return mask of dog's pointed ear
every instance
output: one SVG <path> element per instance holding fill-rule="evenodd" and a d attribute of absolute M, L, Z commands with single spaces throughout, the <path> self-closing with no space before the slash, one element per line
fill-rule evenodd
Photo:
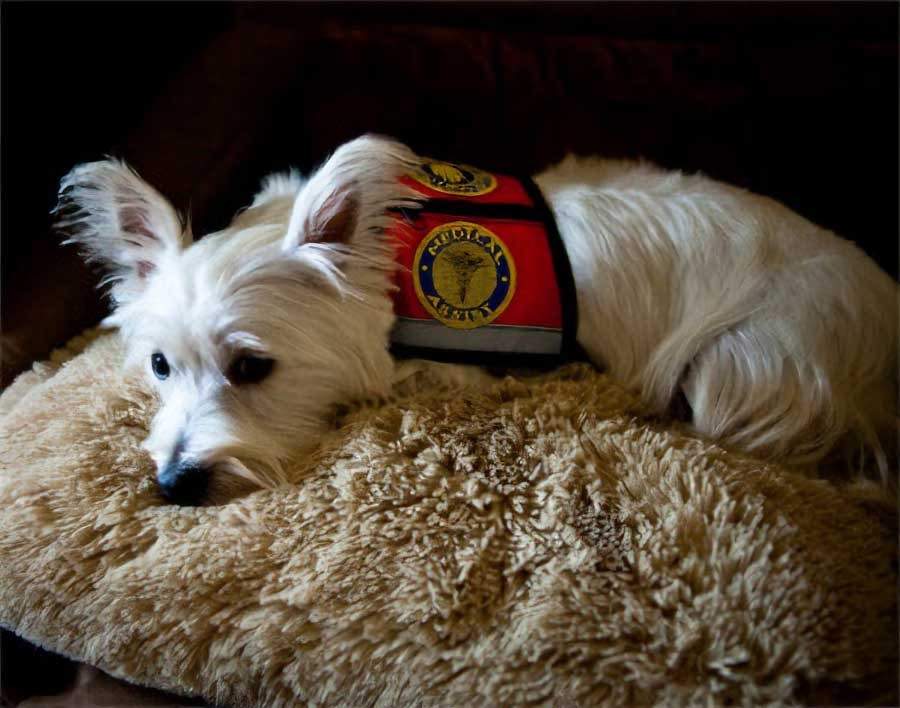
<path fill-rule="evenodd" d="M 357 236 L 383 228 L 389 221 L 387 211 L 393 207 L 414 206 L 414 192 L 399 182 L 399 177 L 415 165 L 417 158 L 407 147 L 395 141 L 380 136 L 366 135 L 344 144 L 315 172 L 299 191 L 295 200 L 288 228 L 282 246 L 287 253 L 307 244 L 357 246 Z M 337 253 L 343 249 L 330 249 Z"/>
<path fill-rule="evenodd" d="M 330 183 L 326 180 L 318 179 L 321 172 L 310 180 L 298 195 L 295 201 L 283 246 L 287 252 L 307 243 L 334 244 L 349 244 L 352 238 L 359 219 L 360 198 L 357 185 L 351 180 Z"/>
<path fill-rule="evenodd" d="M 103 283 L 110 283 L 113 299 L 119 304 L 127 302 L 142 291 L 149 275 L 159 268 L 164 259 L 181 250 L 191 242 L 190 231 L 169 201 L 143 180 L 124 162 L 115 159 L 78 165 L 62 179 L 55 213 L 57 228 L 67 235 L 66 243 L 76 243 L 88 262 L 100 262 L 109 272 Z"/>

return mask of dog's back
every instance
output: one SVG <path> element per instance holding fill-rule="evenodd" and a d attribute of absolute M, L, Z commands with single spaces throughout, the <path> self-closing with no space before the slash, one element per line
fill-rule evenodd
<path fill-rule="evenodd" d="M 685 176 L 640 163 L 571 158 L 536 178 L 554 212 L 572 262 L 579 299 L 579 342 L 615 377 L 642 393 L 647 403 L 658 411 L 668 407 L 680 388 L 692 408 L 692 424 L 699 432 L 750 452 L 797 465 L 815 463 L 850 434 L 875 454 L 883 476 L 889 467 L 881 440 L 894 438 L 897 382 L 897 285 L 854 245 L 811 223 L 775 201 L 698 176 Z"/>

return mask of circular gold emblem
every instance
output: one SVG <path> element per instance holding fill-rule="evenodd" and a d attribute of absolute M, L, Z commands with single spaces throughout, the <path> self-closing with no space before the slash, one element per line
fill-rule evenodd
<path fill-rule="evenodd" d="M 447 326 L 459 329 L 471 329 L 489 324 L 505 310 L 515 292 L 516 278 L 515 265 L 506 246 L 498 236 L 481 225 L 466 221 L 458 221 L 443 224 L 433 229 L 420 243 L 415 256 L 413 279 L 417 295 L 423 306 L 433 317 Z"/>
<path fill-rule="evenodd" d="M 486 194 L 494 190 L 497 185 L 496 179 L 489 173 L 470 166 L 430 160 L 426 160 L 410 173 L 411 177 L 420 183 L 430 188 L 443 193 L 460 196 L 478 196 Z"/>

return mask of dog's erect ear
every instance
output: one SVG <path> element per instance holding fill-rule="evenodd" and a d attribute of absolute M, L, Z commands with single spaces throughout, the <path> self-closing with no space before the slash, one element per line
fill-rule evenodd
<path fill-rule="evenodd" d="M 58 203 L 54 212 L 57 218 L 56 225 L 68 237 L 66 243 L 78 244 L 88 262 L 99 262 L 107 268 L 108 274 L 102 283 L 111 285 L 111 292 L 116 303 L 125 303 L 143 290 L 148 275 L 158 268 L 164 259 L 184 248 L 191 240 L 190 233 L 171 204 L 123 162 L 114 159 L 78 165 L 62 179 Z"/>
<path fill-rule="evenodd" d="M 298 195 L 293 208 L 285 242 L 285 248 L 290 249 L 308 243 L 321 243 L 346 244 L 350 242 L 358 220 L 360 199 L 357 186 L 353 182 L 330 184 L 315 184 L 317 175 Z"/>
<path fill-rule="evenodd" d="M 356 237 L 366 232 L 383 228 L 388 222 L 387 210 L 395 206 L 414 206 L 413 192 L 399 183 L 398 178 L 416 163 L 415 155 L 405 146 L 392 140 L 376 136 L 363 136 L 341 146 L 302 187 L 295 200 L 287 232 L 283 244 L 283 251 L 288 252 L 308 244 L 356 245 Z"/>

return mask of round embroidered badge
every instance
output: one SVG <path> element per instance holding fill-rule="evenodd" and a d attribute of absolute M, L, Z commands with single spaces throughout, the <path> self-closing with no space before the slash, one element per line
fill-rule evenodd
<path fill-rule="evenodd" d="M 447 194 L 462 196 L 478 196 L 486 194 L 494 190 L 497 186 L 496 178 L 489 173 L 470 166 L 437 161 L 427 160 L 417 167 L 410 175 L 414 179 L 420 183 L 434 190 Z"/>
<path fill-rule="evenodd" d="M 417 295 L 424 308 L 436 319 L 447 326 L 458 329 L 471 329 L 489 324 L 501 314 L 512 299 L 516 285 L 515 265 L 506 246 L 498 236 L 481 225 L 466 221 L 455 221 L 435 227 L 419 244 L 413 264 L 413 279 Z"/>

